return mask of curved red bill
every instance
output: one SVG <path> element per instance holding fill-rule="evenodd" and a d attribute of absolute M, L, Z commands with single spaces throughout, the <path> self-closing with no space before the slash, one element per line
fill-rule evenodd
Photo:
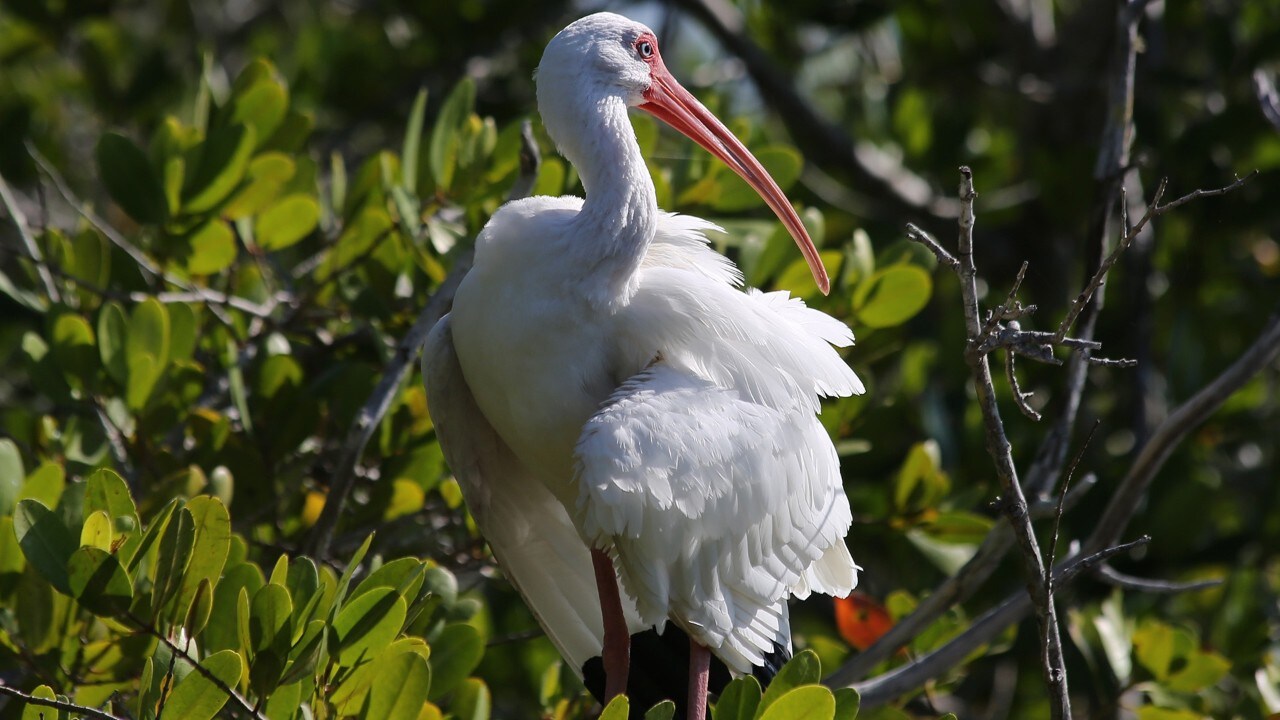
<path fill-rule="evenodd" d="M 807 262 L 821 292 L 829 293 L 830 282 L 817 250 L 798 215 L 779 187 L 762 165 L 728 129 L 690 93 L 679 84 L 665 67 L 660 58 L 655 55 L 650 62 L 652 81 L 650 88 L 643 94 L 645 101 L 639 107 L 667 123 L 720 159 L 755 189 L 783 223 L 796 242 Z"/>

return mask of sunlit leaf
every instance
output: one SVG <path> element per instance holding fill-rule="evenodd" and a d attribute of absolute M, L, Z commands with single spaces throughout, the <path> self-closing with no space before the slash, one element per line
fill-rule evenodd
<path fill-rule="evenodd" d="M 932 291 L 932 279 L 928 272 L 918 266 L 906 264 L 898 264 L 880 270 L 860 284 L 854 294 L 853 309 L 860 323 L 873 328 L 881 328 L 897 326 L 912 318 L 928 304 Z"/>
<path fill-rule="evenodd" d="M 468 624 L 456 623 L 446 626 L 432 644 L 432 652 L 430 662 L 432 669 L 432 684 L 430 698 L 434 701 L 445 696 L 476 668 L 484 654 L 484 643 L 475 627 Z"/>
<path fill-rule="evenodd" d="M 834 716 L 836 705 L 834 696 L 828 688 L 817 685 L 808 685 L 790 690 L 768 705 L 760 716 L 760 720 L 829 720 Z"/>
<path fill-rule="evenodd" d="M 200 672 L 191 672 L 177 684 L 165 702 L 165 713 L 186 720 L 212 720 L 227 702 L 229 697 L 223 688 L 237 685 L 243 671 L 243 660 L 238 654 L 230 650 L 222 650 L 202 660 L 199 664 L 222 684 L 222 688 Z"/>

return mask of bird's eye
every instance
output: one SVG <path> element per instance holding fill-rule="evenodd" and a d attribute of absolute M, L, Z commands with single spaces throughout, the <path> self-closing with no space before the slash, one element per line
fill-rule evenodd
<path fill-rule="evenodd" d="M 652 43 L 647 40 L 639 41 L 636 46 L 639 54 L 644 60 L 652 57 L 654 53 L 654 48 Z"/>

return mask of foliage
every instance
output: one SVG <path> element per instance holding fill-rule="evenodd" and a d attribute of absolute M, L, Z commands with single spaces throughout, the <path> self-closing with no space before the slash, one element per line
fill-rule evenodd
<path fill-rule="evenodd" d="M 39 264 L 27 254 L 8 208 L 0 242 L 0 683 L 133 717 L 251 716 L 227 688 L 266 717 L 588 717 L 595 706 L 553 650 L 483 548 L 437 446 L 419 376 L 400 384 L 355 469 L 357 481 L 334 543 L 322 556 L 304 552 L 332 479 L 344 473 L 344 444 L 402 337 L 519 175 L 520 122 L 533 106 L 529 70 L 570 11 L 556 3 L 263 3 L 251 21 L 193 3 L 8 3 L 0 12 L 0 174 L 17 188 Z M 1009 630 L 917 696 L 859 711 L 857 693 L 813 684 L 910 611 L 971 558 L 1000 519 L 987 505 L 996 493 L 977 415 L 966 397 L 955 283 L 926 250 L 899 238 L 908 219 L 948 237 L 953 225 L 840 174 L 831 157 L 755 118 L 730 122 L 795 200 L 834 280 L 831 296 L 820 296 L 785 232 L 724 166 L 639 115 L 632 118 L 664 208 L 712 218 L 728 232 L 713 239 L 758 287 L 786 289 L 852 325 L 860 341 L 848 357 L 872 392 L 826 405 L 821 420 L 836 439 L 857 521 L 849 540 L 869 594 L 840 627 L 821 601 L 794 607 L 799 655 L 766 690 L 740 679 L 718 698 L 714 718 L 937 716 L 932 701 L 984 709 L 1012 666 L 1008 702 L 1017 716 L 1040 715 L 1038 660 L 1031 624 Z M 1094 89 L 1102 40 L 1067 41 L 1069 27 L 1109 27 L 1109 8 L 1058 4 L 1060 57 L 1049 63 L 998 4 L 963 2 L 944 11 L 927 2 L 843 5 L 744 3 L 746 27 L 826 114 L 920 179 L 932 198 L 946 201 L 958 163 L 973 165 L 982 195 L 983 268 L 997 298 L 1028 257 L 1027 291 L 1049 318 L 1077 289 L 1101 92 Z M 1104 425 L 1080 465 L 1113 486 L 1167 405 L 1184 399 L 1243 350 L 1273 302 L 1280 259 L 1275 243 L 1280 137 L 1265 126 L 1237 69 L 1275 61 L 1280 19 L 1266 2 L 1228 13 L 1216 6 L 1170 4 L 1153 23 L 1139 78 L 1138 143 L 1174 188 L 1223 185 L 1236 170 L 1264 169 L 1238 196 L 1178 209 L 1114 276 L 1099 336 L 1110 354 L 1138 356 L 1142 370 L 1094 372 L 1084 412 Z M 1166 597 L 1081 583 L 1067 616 L 1072 687 L 1098 716 L 1124 704 L 1142 717 L 1261 716 L 1280 711 L 1278 512 L 1274 437 L 1280 406 L 1273 374 L 1254 380 L 1174 455 L 1134 529 L 1155 537 L 1145 556 L 1116 564 L 1174 580 L 1225 578 L 1222 586 Z M 987 588 L 933 622 L 880 671 L 940 648 L 1022 580 L 1013 562 Z M 683 79 L 726 53 L 679 25 L 663 52 Z M 581 193 L 577 178 L 534 124 L 544 156 L 534 193 Z M 1022 365 L 1024 387 L 1053 409 L 1060 371 Z M 1007 427 L 1020 464 L 1027 464 L 1044 427 L 1013 417 Z M 1064 536 L 1095 518 L 1103 500 L 1089 496 L 1063 519 Z M 745 106 L 734 89 L 700 96 L 723 117 Z"/>

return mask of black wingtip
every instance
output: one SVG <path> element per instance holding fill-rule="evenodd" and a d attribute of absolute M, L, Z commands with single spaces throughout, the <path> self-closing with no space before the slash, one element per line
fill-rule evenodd
<path fill-rule="evenodd" d="M 631 658 L 627 694 L 630 700 L 630 720 L 642 720 L 647 709 L 668 698 L 676 704 L 675 718 L 684 718 L 689 674 L 689 640 L 686 632 L 669 623 L 662 634 L 653 629 L 631 635 Z M 789 649 L 776 644 L 772 652 L 765 656 L 765 663 L 753 669 L 753 674 L 765 688 L 791 655 Z M 597 656 L 586 661 L 582 667 L 584 684 L 596 699 L 603 702 L 605 679 L 602 659 Z M 727 667 L 721 660 L 712 656 L 708 693 L 714 697 L 721 693 L 732 677 Z"/>

